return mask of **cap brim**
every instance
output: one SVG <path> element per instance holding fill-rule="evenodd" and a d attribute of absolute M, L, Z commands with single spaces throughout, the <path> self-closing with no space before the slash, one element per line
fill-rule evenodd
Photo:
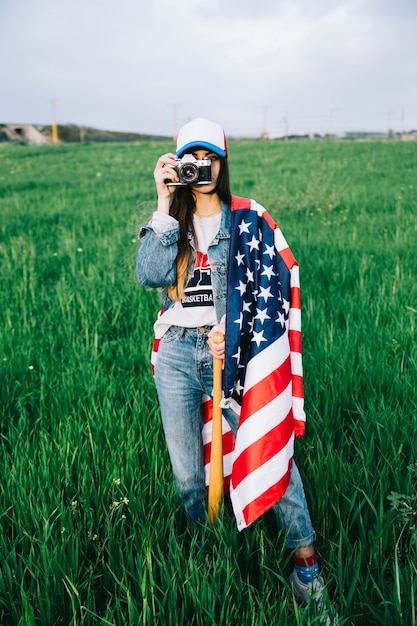
<path fill-rule="evenodd" d="M 192 141 L 194 142 L 190 142 L 184 146 L 182 146 L 180 150 L 177 150 L 177 156 L 181 157 L 189 150 L 193 148 L 199 147 L 204 148 L 222 157 L 226 157 L 227 155 L 225 150 L 220 148 L 217 146 L 208 142 L 200 141 L 196 141 L 198 142 Z"/>

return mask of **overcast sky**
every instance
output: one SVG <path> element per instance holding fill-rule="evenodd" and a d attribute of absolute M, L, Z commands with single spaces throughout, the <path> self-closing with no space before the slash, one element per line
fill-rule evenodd
<path fill-rule="evenodd" d="M 271 137 L 288 133 L 342 133 L 349 130 L 398 131 L 417 128 L 417 0 L 197 0 L 0 0 L 0 52 L 2 63 L 0 90 L 0 123 L 21 123 L 50 124 L 54 99 L 57 123 L 71 123 L 106 129 L 172 135 L 184 123 L 196 116 L 205 116 L 219 122 L 230 136 L 259 136 L 265 129 Z"/>

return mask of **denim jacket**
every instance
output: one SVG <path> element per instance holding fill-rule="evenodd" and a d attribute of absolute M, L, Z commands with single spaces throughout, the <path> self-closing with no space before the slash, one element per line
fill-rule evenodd
<path fill-rule="evenodd" d="M 136 259 L 136 276 L 139 283 L 154 288 L 162 288 L 161 299 L 165 311 L 175 303 L 168 295 L 167 290 L 176 280 L 176 259 L 178 251 L 179 230 L 179 223 L 166 232 L 162 233 L 156 230 L 149 224 L 140 230 L 141 245 Z M 226 312 L 227 273 L 229 258 L 231 219 L 231 209 L 229 205 L 222 203 L 222 213 L 219 230 L 208 249 L 208 255 L 211 267 L 211 274 L 214 304 L 218 323 Z M 190 260 L 191 261 L 194 248 L 194 240 L 191 230 L 188 235 L 191 247 Z M 190 261 L 189 268 L 189 279 L 192 275 L 194 270 Z"/>

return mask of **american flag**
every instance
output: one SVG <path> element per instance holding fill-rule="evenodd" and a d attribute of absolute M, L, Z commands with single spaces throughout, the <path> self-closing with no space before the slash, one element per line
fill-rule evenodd
<path fill-rule="evenodd" d="M 229 491 L 238 529 L 243 530 L 267 511 L 283 496 L 289 483 L 294 447 L 294 438 L 304 436 L 305 422 L 301 348 L 301 320 L 299 274 L 298 265 L 280 229 L 263 207 L 254 201 L 234 196 L 232 200 L 232 221 L 229 262 L 226 325 L 226 353 L 223 385 L 225 392 L 224 405 L 232 407 L 240 416 L 236 438 L 223 417 L 223 452 L 224 492 Z M 212 400 L 204 395 L 202 405 L 204 424 L 202 434 L 206 480 L 209 485 L 211 437 Z M 155 339 L 152 355 L 152 365 L 154 366 L 160 339 Z"/>
<path fill-rule="evenodd" d="M 275 504 L 284 494 L 289 483 L 294 447 L 294 438 L 303 436 L 305 428 L 303 381 L 302 375 L 300 295 L 298 265 L 280 229 L 263 207 L 252 200 L 233 197 L 226 324 L 226 351 L 224 377 L 226 402 L 241 415 L 233 452 L 230 482 L 230 496 L 239 531 L 249 525 Z"/>

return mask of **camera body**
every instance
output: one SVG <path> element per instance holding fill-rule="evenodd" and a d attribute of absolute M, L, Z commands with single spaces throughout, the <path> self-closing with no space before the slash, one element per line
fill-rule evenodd
<path fill-rule="evenodd" d="M 185 154 L 180 159 L 176 159 L 178 164 L 175 168 L 179 178 L 179 182 L 174 183 L 169 181 L 166 181 L 167 186 L 181 186 L 193 184 L 203 185 L 212 183 L 212 167 L 210 158 L 205 158 L 198 160 L 191 154 Z"/>

